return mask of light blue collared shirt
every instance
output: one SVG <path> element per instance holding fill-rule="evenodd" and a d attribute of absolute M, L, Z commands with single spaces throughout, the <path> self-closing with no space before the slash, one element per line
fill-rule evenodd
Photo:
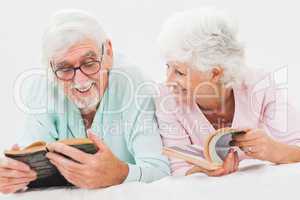
<path fill-rule="evenodd" d="M 136 181 L 149 182 L 154 181 L 171 174 L 167 158 L 161 154 L 162 144 L 157 125 L 155 114 L 155 106 L 153 96 L 153 92 L 144 84 L 145 82 L 137 68 L 124 66 L 120 67 L 114 66 L 110 72 L 109 77 L 109 83 L 99 106 L 92 124 L 91 128 L 110 148 L 113 153 L 121 160 L 127 163 L 129 167 L 129 174 L 124 182 Z M 35 114 L 28 114 L 26 121 L 23 135 L 20 141 L 21 146 L 25 146 L 39 140 L 50 142 L 68 138 L 83 138 L 87 137 L 86 132 L 81 115 L 78 109 L 62 92 L 54 83 L 47 83 L 46 78 L 33 81 L 27 89 L 29 95 L 26 102 L 28 107 L 38 109 Z"/>

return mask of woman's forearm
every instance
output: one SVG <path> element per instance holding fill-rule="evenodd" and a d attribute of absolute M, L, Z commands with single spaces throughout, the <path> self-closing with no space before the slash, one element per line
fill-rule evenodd
<path fill-rule="evenodd" d="M 300 148 L 299 146 L 291 145 L 280 143 L 279 146 L 280 144 L 279 151 L 281 152 L 278 152 L 279 154 L 280 155 L 278 161 L 275 163 L 280 164 L 286 164 L 291 163 L 300 162 Z M 277 152 L 273 152 L 276 153 L 278 153 Z"/>

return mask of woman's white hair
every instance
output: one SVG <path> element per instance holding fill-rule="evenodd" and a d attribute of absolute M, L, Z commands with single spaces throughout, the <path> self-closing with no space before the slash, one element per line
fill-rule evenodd
<path fill-rule="evenodd" d="M 176 13 L 167 20 L 164 24 L 161 32 L 158 38 L 158 43 L 161 53 L 167 61 L 176 61 L 186 63 L 195 68 L 204 71 L 209 70 L 214 67 L 218 66 L 224 68 L 224 75 L 222 79 L 223 83 L 228 86 L 241 83 L 245 66 L 244 61 L 244 48 L 241 42 L 237 38 L 237 22 L 225 12 L 216 9 L 211 7 L 204 7 L 206 8 L 197 9 Z"/>
<path fill-rule="evenodd" d="M 96 42 L 97 46 L 101 49 L 101 44 L 107 40 L 107 36 L 103 29 L 99 23 L 96 18 L 85 12 L 80 10 L 71 9 L 69 10 L 63 10 L 59 11 L 53 15 L 50 21 L 49 25 L 44 34 L 42 44 L 42 57 L 44 64 L 49 65 L 49 61 L 55 56 L 66 52 L 69 48 L 78 43 L 84 40 L 88 39 Z"/>

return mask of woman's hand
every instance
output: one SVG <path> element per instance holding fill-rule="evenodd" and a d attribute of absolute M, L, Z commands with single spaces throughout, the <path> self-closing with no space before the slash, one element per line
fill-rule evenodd
<path fill-rule="evenodd" d="M 297 152 L 299 156 L 299 148 L 278 142 L 268 136 L 266 132 L 262 129 L 246 129 L 244 134 L 237 135 L 233 137 L 233 145 L 240 147 L 245 153 L 248 156 L 255 159 L 264 160 L 279 164 L 284 163 L 289 163 L 289 156 Z"/>
<path fill-rule="evenodd" d="M 194 173 L 204 173 L 208 175 L 209 176 L 221 176 L 229 174 L 237 171 L 238 170 L 239 162 L 238 154 L 232 149 L 231 148 L 221 168 L 214 170 L 209 170 L 202 168 L 198 166 L 195 166 L 188 171 L 187 171 L 186 175 L 190 175 Z"/>

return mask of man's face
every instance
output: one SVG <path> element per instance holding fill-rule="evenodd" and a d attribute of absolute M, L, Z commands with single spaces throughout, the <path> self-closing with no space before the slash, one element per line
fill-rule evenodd
<path fill-rule="evenodd" d="M 105 57 L 101 58 L 102 56 L 102 49 L 98 48 L 95 42 L 88 40 L 86 40 L 75 45 L 68 49 L 66 53 L 60 56 L 55 57 L 52 68 L 53 67 L 54 71 L 61 68 L 74 68 L 80 66 L 84 64 L 102 60 L 101 65 L 98 63 L 100 70 L 92 75 L 88 75 L 84 73 L 80 70 L 76 70 L 74 77 L 70 80 L 64 80 L 58 79 L 59 85 L 63 87 L 64 92 L 71 101 L 80 109 L 84 112 L 88 112 L 90 110 L 95 108 L 99 103 L 103 95 L 108 83 L 108 71 L 110 67 L 105 64 Z"/>

